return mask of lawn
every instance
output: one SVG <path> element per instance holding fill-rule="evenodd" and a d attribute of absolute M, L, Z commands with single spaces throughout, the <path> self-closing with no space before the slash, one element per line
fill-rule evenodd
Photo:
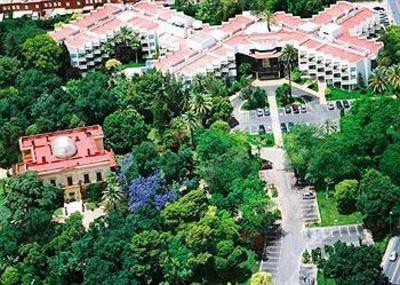
<path fill-rule="evenodd" d="M 318 273 L 317 281 L 318 285 L 336 285 L 336 281 L 335 283 L 334 279 L 325 279 L 323 273 L 319 272 Z"/>
<path fill-rule="evenodd" d="M 318 201 L 321 217 L 321 223 L 317 226 L 332 226 L 336 225 L 357 224 L 362 223 L 361 213 L 357 212 L 349 215 L 343 215 L 338 213 L 336 205 L 337 204 L 334 197 L 329 195 L 326 197 L 325 191 L 318 191 L 317 194 Z"/>
<path fill-rule="evenodd" d="M 123 68 L 134 68 L 141 67 L 145 66 L 145 63 L 143 62 L 137 62 L 133 61 L 127 64 L 123 65 Z"/>
<path fill-rule="evenodd" d="M 328 100 L 334 100 L 353 99 L 357 99 L 363 96 L 373 96 L 373 92 L 371 90 L 367 89 L 363 92 L 360 90 L 347 91 L 339 88 L 336 88 L 331 86 L 329 87 L 331 90 L 331 96 L 327 97 Z"/>

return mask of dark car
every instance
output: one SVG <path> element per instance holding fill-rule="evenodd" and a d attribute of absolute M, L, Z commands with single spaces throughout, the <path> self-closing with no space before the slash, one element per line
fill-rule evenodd
<path fill-rule="evenodd" d="M 350 105 L 349 101 L 345 100 L 343 100 L 343 104 L 344 108 L 348 109 L 349 107 L 350 109 Z"/>
<path fill-rule="evenodd" d="M 381 7 L 377 6 L 372 8 L 375 10 L 378 11 L 385 11 L 385 9 Z"/>
<path fill-rule="evenodd" d="M 336 107 L 339 109 L 343 109 L 343 105 L 342 105 L 341 101 L 336 101 Z"/>
<path fill-rule="evenodd" d="M 265 116 L 269 116 L 270 115 L 270 111 L 268 107 L 265 107 L 264 110 L 264 114 Z"/>
<path fill-rule="evenodd" d="M 259 130 L 257 131 L 261 134 L 265 134 L 266 132 L 264 125 L 259 125 Z"/>
<path fill-rule="evenodd" d="M 268 170 L 273 168 L 272 163 L 271 161 L 262 161 L 261 168 L 261 170 Z"/>
<path fill-rule="evenodd" d="M 308 183 L 305 179 L 301 178 L 298 178 L 296 181 L 295 186 L 300 187 L 304 187 L 308 185 Z"/>
<path fill-rule="evenodd" d="M 288 131 L 287 127 L 285 123 L 282 123 L 280 124 L 281 130 L 284 134 L 285 133 Z"/>
<path fill-rule="evenodd" d="M 298 114 L 299 112 L 299 107 L 295 104 L 293 104 L 292 107 L 294 114 Z"/>
<path fill-rule="evenodd" d="M 288 129 L 291 130 L 294 128 L 294 123 L 293 122 L 289 122 L 288 125 Z"/>
<path fill-rule="evenodd" d="M 305 105 L 301 105 L 301 113 L 306 113 L 307 111 L 307 109 Z"/>
<path fill-rule="evenodd" d="M 287 114 L 291 113 L 291 110 L 290 106 L 285 106 L 285 113 Z"/>

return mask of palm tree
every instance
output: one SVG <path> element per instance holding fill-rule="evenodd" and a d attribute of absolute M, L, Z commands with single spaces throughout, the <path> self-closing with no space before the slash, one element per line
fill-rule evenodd
<path fill-rule="evenodd" d="M 387 75 L 387 70 L 383 68 L 378 68 L 372 73 L 369 79 L 369 88 L 370 88 L 375 92 L 379 94 L 383 94 L 387 89 L 388 87 L 388 83 L 386 79 Z"/>
<path fill-rule="evenodd" d="M 259 18 L 267 23 L 267 28 L 270 33 L 271 31 L 271 25 L 273 25 L 277 23 L 276 19 L 273 13 L 267 8 L 266 7 L 263 11 L 258 14 Z"/>
<path fill-rule="evenodd" d="M 393 89 L 398 90 L 400 89 L 400 65 L 394 65 L 387 70 L 387 79 L 390 84 L 391 87 L 393 87 Z"/>
<path fill-rule="evenodd" d="M 195 92 L 194 92 L 190 95 L 189 102 L 188 101 L 190 110 L 197 114 L 203 115 L 210 111 L 212 107 L 212 100 L 211 95 L 203 93 Z"/>
<path fill-rule="evenodd" d="M 111 172 L 106 178 L 106 182 L 107 184 L 105 190 L 103 191 L 102 200 L 106 203 L 107 207 L 107 208 L 116 209 L 117 206 L 121 203 L 124 198 L 124 194 L 119 184 L 117 177 L 115 173 Z"/>
<path fill-rule="evenodd" d="M 141 42 L 139 33 L 135 32 L 131 30 L 126 27 L 122 27 L 118 34 L 110 41 L 105 45 L 105 49 L 107 53 L 111 54 L 116 53 L 117 49 L 119 48 L 121 49 L 121 53 L 126 53 L 128 49 L 133 50 L 135 53 L 135 58 L 136 64 L 138 61 L 138 55 L 141 48 Z M 119 58 L 117 58 L 121 61 L 124 61 Z"/>
<path fill-rule="evenodd" d="M 288 72 L 289 85 L 290 89 L 289 92 L 291 99 L 292 97 L 292 86 L 291 73 L 293 66 L 297 61 L 298 59 L 298 53 L 294 46 L 290 44 L 288 44 L 284 46 L 281 58 L 282 60 L 285 64 Z"/>
<path fill-rule="evenodd" d="M 191 144 L 193 151 L 195 147 L 194 140 L 194 130 L 198 128 L 199 128 L 200 124 L 199 120 L 198 115 L 191 111 L 189 111 L 182 115 L 182 117 L 186 123 L 189 129 L 191 140 Z"/>

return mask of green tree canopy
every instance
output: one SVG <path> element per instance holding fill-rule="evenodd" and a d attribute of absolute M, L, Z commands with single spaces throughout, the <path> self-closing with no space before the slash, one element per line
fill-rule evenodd
<path fill-rule="evenodd" d="M 23 43 L 21 52 L 24 59 L 25 59 L 24 63 L 26 67 L 32 67 L 45 72 L 54 73 L 58 71 L 61 66 L 61 56 L 63 55 L 63 51 L 60 45 L 57 44 L 51 37 L 46 34 L 41 34 L 29 39 L 28 39 Z"/>

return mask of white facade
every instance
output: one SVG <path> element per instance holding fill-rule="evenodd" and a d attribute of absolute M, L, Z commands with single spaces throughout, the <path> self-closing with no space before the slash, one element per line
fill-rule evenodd
<path fill-rule="evenodd" d="M 241 54 L 251 56 L 258 60 L 271 56 L 276 58 L 285 45 L 292 44 L 299 52 L 299 69 L 306 75 L 323 82 L 348 89 L 354 88 L 362 80 L 366 84 L 378 53 L 383 45 L 372 39 L 381 28 L 379 15 L 375 11 L 348 2 L 340 1 L 309 19 L 304 19 L 280 12 L 275 13 L 276 23 L 270 32 L 257 17 L 247 12 L 217 26 L 209 26 L 171 9 L 146 1 L 141 1 L 135 4 L 111 4 L 94 11 L 89 15 L 49 34 L 56 40 L 65 43 L 71 55 L 71 64 L 82 70 L 89 69 L 109 58 L 103 46 L 118 34 L 123 26 L 136 31 L 141 35 L 143 52 L 146 59 L 152 59 L 152 66 L 160 70 L 182 76 L 189 81 L 196 75 L 213 73 L 217 76 L 226 76 L 235 77 L 237 72 L 236 54 Z"/>

